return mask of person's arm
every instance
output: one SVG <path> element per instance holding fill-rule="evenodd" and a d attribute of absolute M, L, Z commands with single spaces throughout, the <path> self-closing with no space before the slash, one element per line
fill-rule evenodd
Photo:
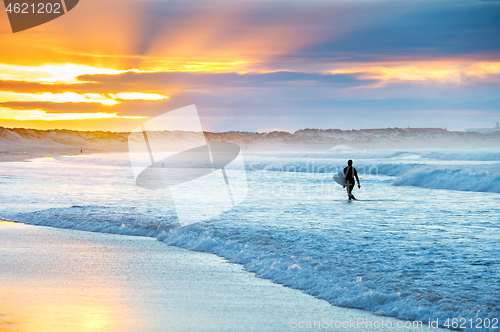
<path fill-rule="evenodd" d="M 361 187 L 358 175 L 356 170 L 354 170 L 354 174 L 358 184 L 358 188 L 362 188 Z"/>

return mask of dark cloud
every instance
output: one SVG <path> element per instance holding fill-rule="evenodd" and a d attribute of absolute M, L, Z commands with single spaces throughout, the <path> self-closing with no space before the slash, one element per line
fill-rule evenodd
<path fill-rule="evenodd" d="M 38 109 L 53 113 L 79 113 L 104 112 L 109 112 L 111 109 L 102 105 L 94 103 L 65 103 L 43 102 L 0 102 L 0 107 L 4 107 L 9 108 L 15 110 L 34 110 Z"/>
<path fill-rule="evenodd" d="M 312 82 L 340 86 L 346 88 L 373 83 L 375 81 L 360 79 L 356 74 L 338 74 L 332 75 L 281 71 L 277 72 L 258 74 L 216 73 L 210 73 L 202 72 L 198 73 L 180 72 L 148 73 L 127 73 L 119 75 L 89 75 L 80 77 L 81 80 L 90 81 L 94 82 L 102 87 L 112 88 L 113 90 L 128 91 L 134 91 L 139 87 L 144 91 L 149 91 L 193 89 L 217 87 L 259 87 L 279 84 L 280 85 L 285 85 L 289 83 L 306 82 Z"/>
<path fill-rule="evenodd" d="M 52 84 L 44 84 L 35 82 L 15 81 L 4 81 L 0 80 L 0 91 L 23 93 L 41 93 L 45 92 L 58 93 L 70 92 L 81 93 L 112 93 L 125 92 L 118 89 L 122 88 L 126 88 L 126 84 L 114 87 L 110 85 L 106 86 L 94 83 L 66 84 L 62 83 Z"/>
<path fill-rule="evenodd" d="M 119 75 L 86 75 L 78 78 L 91 83 L 46 85 L 37 83 L 0 81 L 0 91 L 39 93 L 45 92 L 60 93 L 66 92 L 89 93 L 149 92 L 167 95 L 170 99 L 159 101 L 124 101 L 114 106 L 80 103 L 9 102 L 0 106 L 19 110 L 42 109 L 51 112 L 116 112 L 120 115 L 139 115 L 153 117 L 185 105 L 196 104 L 203 120 L 211 130 L 259 130 L 263 128 L 281 128 L 289 130 L 311 127 L 343 129 L 400 126 L 450 127 L 446 121 L 465 126 L 473 120 L 473 114 L 488 114 L 482 118 L 488 121 L 499 115 L 498 83 L 491 77 L 461 77 L 461 83 L 432 81 L 403 83 L 395 80 L 390 83 L 364 79 L 358 74 L 343 74 L 331 75 L 318 73 L 337 68 L 340 62 L 361 62 L 365 65 L 387 61 L 405 59 L 408 63 L 420 59 L 445 62 L 452 57 L 471 62 L 475 59 L 499 60 L 500 46 L 500 1 L 418 1 L 142 1 L 131 17 L 121 17 L 122 23 L 131 24 L 122 34 L 109 34 L 99 27 L 96 38 L 87 38 L 88 18 L 81 19 L 79 39 L 70 34 L 76 44 L 90 41 L 105 45 L 126 44 L 110 53 L 132 59 L 133 67 L 142 68 L 141 63 L 169 69 L 170 59 L 176 69 L 195 61 L 229 62 L 248 59 L 248 64 L 237 69 L 253 71 L 247 74 L 198 72 L 127 73 Z M 268 73 L 254 73 L 266 70 L 280 70 Z M 82 49 L 93 45 L 83 44 Z M 102 51 L 90 49 L 89 53 Z"/>
<path fill-rule="evenodd" d="M 351 61 L 368 60 L 383 60 L 386 55 L 389 59 L 393 56 L 431 57 L 448 56 L 470 56 L 487 57 L 497 59 L 500 51 L 500 2 L 481 2 L 420 1 L 411 3 L 403 2 L 394 4 L 394 9 L 366 25 L 360 25 L 359 29 L 347 33 L 342 36 L 325 41 L 306 49 L 301 53 L 306 57 L 331 57 L 335 55 L 351 55 Z"/>
<path fill-rule="evenodd" d="M 18 81 L 6 81 L 0 80 L 0 91 L 12 92 L 23 93 L 30 93 L 45 92 L 49 91 L 54 92 L 63 92 L 68 90 L 68 85 L 44 85 L 39 83 Z"/>
<path fill-rule="evenodd" d="M 56 113 L 67 112 L 115 112 L 121 116 L 142 116 L 153 117 L 190 104 L 196 104 L 206 130 L 261 130 L 265 128 L 278 128 L 294 130 L 306 127 L 338 128 L 342 129 L 397 126 L 429 122 L 426 126 L 438 126 L 432 122 L 439 118 L 439 126 L 444 126 L 446 117 L 450 118 L 449 114 L 439 112 L 422 114 L 422 110 L 462 111 L 453 119 L 469 121 L 469 112 L 482 111 L 491 118 L 499 112 L 498 84 L 481 82 L 476 84 L 406 83 L 393 84 L 376 88 L 359 88 L 375 82 L 370 80 L 362 80 L 354 75 L 324 75 L 305 73 L 278 72 L 265 74 L 163 73 L 128 73 L 120 75 L 100 75 L 81 77 L 95 82 L 79 85 L 60 85 L 61 93 L 66 88 L 75 88 L 84 93 L 90 88 L 95 92 L 101 93 L 126 91 L 159 92 L 171 97 L 161 101 L 122 101 L 119 105 L 109 106 L 92 103 L 68 103 L 16 102 L 2 103 L 0 106 L 21 110 L 38 109 Z M 26 83 L 31 89 L 34 84 Z"/>
<path fill-rule="evenodd" d="M 202 90 L 209 91 L 216 89 L 252 88 L 275 87 L 285 87 L 297 84 L 319 84 L 325 86 L 347 88 L 372 84 L 374 80 L 359 79 L 358 74 L 337 74 L 333 75 L 282 71 L 261 74 L 213 73 L 166 72 L 160 73 L 126 73 L 118 75 L 85 75 L 78 78 L 83 81 L 90 81 L 90 83 L 72 84 L 43 84 L 31 82 L 9 81 L 0 81 L 0 91 L 5 91 L 21 93 L 41 93 L 45 92 L 58 93 L 70 92 L 81 93 L 96 93 L 105 94 L 109 93 L 132 92 L 157 93 L 168 95 L 173 91 L 177 93 L 190 90 Z"/>

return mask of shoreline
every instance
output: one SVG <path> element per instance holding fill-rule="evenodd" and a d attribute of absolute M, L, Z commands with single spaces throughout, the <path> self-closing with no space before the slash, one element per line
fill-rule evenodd
<path fill-rule="evenodd" d="M 0 273 L 0 331 L 15 331 L 19 330 L 36 331 L 161 331 L 190 331 L 194 330 L 213 331 L 289 331 L 299 328 L 300 323 L 328 320 L 335 322 L 363 319 L 367 322 L 391 322 L 392 328 L 356 328 L 355 331 L 388 331 L 409 330 L 395 328 L 400 320 L 374 315 L 366 311 L 332 306 L 327 302 L 293 289 L 258 278 L 252 273 L 245 271 L 241 265 L 230 263 L 216 255 L 173 247 L 151 238 L 80 231 L 28 225 L 9 222 L 0 222 L 2 265 L 6 267 Z"/>
<path fill-rule="evenodd" d="M 431 148 L 418 145 L 406 144 L 388 144 L 382 147 L 375 144 L 358 143 L 332 144 L 323 143 L 321 144 L 302 144 L 298 145 L 288 144 L 241 144 L 240 148 L 243 153 L 248 153 L 297 152 L 325 152 L 329 149 L 336 148 L 358 150 L 375 150 L 379 149 L 398 150 L 429 150 Z M 72 156 L 97 154 L 128 153 L 128 149 L 85 149 L 81 154 L 79 149 L 46 149 L 34 147 L 28 150 L 10 151 L 0 151 L 0 163 L 5 162 L 21 162 L 29 159 L 57 157 L 64 156 Z M 445 145 L 438 147 L 433 146 L 432 149 L 456 150 L 479 149 L 494 149 L 498 147 L 489 145 L 477 147 L 467 145 L 455 146 L 448 146 Z"/>
<path fill-rule="evenodd" d="M 53 149 L 48 152 L 40 151 L 36 152 L 30 151 L 20 151 L 4 152 L 0 152 L 0 162 L 21 162 L 29 160 L 27 159 L 46 158 L 50 158 L 64 156 L 89 155 L 96 153 L 124 153 L 128 151 L 110 151 L 91 149 L 85 150 L 81 154 L 79 149 L 62 149 L 59 151 L 54 151 Z"/>
<path fill-rule="evenodd" d="M 334 148 L 348 148 L 356 150 L 389 149 L 428 149 L 431 145 L 432 149 L 462 149 L 497 148 L 500 142 L 500 131 L 496 133 L 486 134 L 433 130 L 414 131 L 400 128 L 388 128 L 374 131 L 358 130 L 345 130 L 331 129 L 327 130 L 313 129 L 304 129 L 291 133 L 278 131 L 267 133 L 237 132 L 233 131 L 218 133 L 205 132 L 205 139 L 209 142 L 228 142 L 237 144 L 243 152 L 304 152 L 319 152 Z M 20 128 L 6 128 L 0 127 L 0 162 L 22 161 L 27 159 L 47 156 L 74 155 L 80 155 L 80 147 L 83 147 L 84 154 L 97 153 L 115 153 L 128 152 L 129 133 L 121 132 L 83 131 L 61 130 L 43 130 Z M 157 151 L 168 151 L 171 147 L 175 153 L 184 148 L 184 143 L 190 141 L 192 132 L 177 131 L 150 132 L 151 138 L 160 143 Z"/>

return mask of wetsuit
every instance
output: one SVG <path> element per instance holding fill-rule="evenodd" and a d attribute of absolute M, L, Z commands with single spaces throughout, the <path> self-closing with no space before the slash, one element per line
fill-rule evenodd
<path fill-rule="evenodd" d="M 355 183 L 355 178 L 357 181 L 359 186 L 359 180 L 357 172 L 355 168 L 351 166 L 347 166 L 343 171 L 346 182 L 346 186 L 349 199 L 350 200 L 356 198 L 352 195 L 352 191 L 354 187 Z"/>

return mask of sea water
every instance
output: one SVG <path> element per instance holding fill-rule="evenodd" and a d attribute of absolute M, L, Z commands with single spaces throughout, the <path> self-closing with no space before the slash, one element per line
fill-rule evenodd
<path fill-rule="evenodd" d="M 5 219 L 31 224 L 121 234 L 151 236 L 170 245 L 216 254 L 243 266 L 256 275 L 329 301 L 333 305 L 367 310 L 379 315 L 426 322 L 438 320 L 440 326 L 464 330 L 499 331 L 500 324 L 500 150 L 382 150 L 360 151 L 335 149 L 324 152 L 269 153 L 248 153 L 244 155 L 249 191 L 243 203 L 213 219 L 179 228 L 174 206 L 167 190 L 146 190 L 136 186 L 127 154 L 102 154 L 35 159 L 29 162 L 0 164 L 0 216 Z M 353 190 L 358 201 L 348 202 L 345 190 L 332 180 L 332 175 L 343 169 L 349 157 L 359 172 L 362 188 Z"/>

